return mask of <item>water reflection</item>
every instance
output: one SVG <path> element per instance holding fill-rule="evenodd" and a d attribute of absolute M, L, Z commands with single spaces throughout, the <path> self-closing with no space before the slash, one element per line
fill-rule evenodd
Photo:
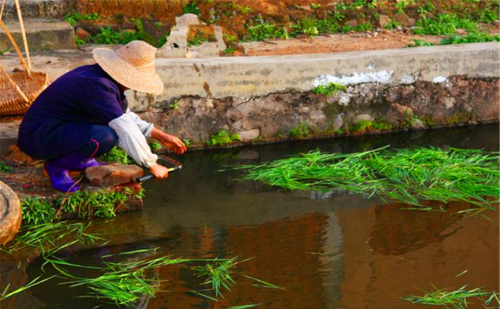
<path fill-rule="evenodd" d="M 221 258 L 238 256 L 242 259 L 254 258 L 241 264 L 237 273 L 239 285 L 218 304 L 189 292 L 203 282 L 184 267 L 161 268 L 155 275 L 167 280 L 160 288 L 171 291 L 143 301 L 139 308 L 226 308 L 237 305 L 260 303 L 260 308 L 322 309 L 347 308 L 416 308 L 398 298 L 419 292 L 413 288 L 432 289 L 431 284 L 441 287 L 459 288 L 465 284 L 498 291 L 499 222 L 497 213 L 490 214 L 490 221 L 480 216 L 468 217 L 452 214 L 467 205 L 451 204 L 449 213 L 402 210 L 399 204 L 387 205 L 376 199 L 367 200 L 362 197 L 336 190 L 326 193 L 290 192 L 247 181 L 236 181 L 241 172 L 218 172 L 227 164 L 257 163 L 318 148 L 328 151 L 350 152 L 392 144 L 397 147 L 427 145 L 498 149 L 498 126 L 486 126 L 479 128 L 464 128 L 455 130 L 332 140 L 231 150 L 217 154 L 192 154 L 182 159 L 185 167 L 181 173 L 171 175 L 169 181 L 148 184 L 145 211 L 120 216 L 115 222 L 96 224 L 96 230 L 114 231 L 112 246 L 70 254 L 73 262 L 96 263 L 103 254 L 159 246 L 159 253 L 182 257 Z M 18 297 L 16 305 L 7 304 L 4 308 L 90 308 L 100 304 L 92 300 L 73 300 L 80 292 L 50 282 Z M 256 287 L 253 281 L 243 278 L 241 273 L 268 281 L 285 289 L 281 290 Z M 27 270 L 31 279 L 39 274 L 40 262 L 36 262 Z M 22 299 L 30 299 L 29 307 L 19 307 Z M 457 278 L 465 270 L 469 271 Z"/>

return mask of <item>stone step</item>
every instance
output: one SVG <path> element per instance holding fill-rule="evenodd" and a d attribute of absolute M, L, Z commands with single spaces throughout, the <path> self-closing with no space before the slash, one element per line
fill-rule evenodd
<path fill-rule="evenodd" d="M 70 8 L 70 1 L 66 0 L 23 0 L 19 2 L 23 18 L 62 18 L 69 12 Z M 10 18 L 17 19 L 17 13 L 14 0 L 6 0 L 3 18 L 6 19 Z"/>
<path fill-rule="evenodd" d="M 24 23 L 30 51 L 52 50 L 69 49 L 75 49 L 75 34 L 74 30 L 68 22 L 64 21 L 49 19 L 40 19 L 34 18 L 32 19 L 25 19 Z M 16 20 L 10 19 L 4 21 L 17 43 L 23 51 L 23 42 L 19 22 Z M 4 31 L 0 27 L 0 51 L 8 50 L 13 51 L 13 47 Z"/>

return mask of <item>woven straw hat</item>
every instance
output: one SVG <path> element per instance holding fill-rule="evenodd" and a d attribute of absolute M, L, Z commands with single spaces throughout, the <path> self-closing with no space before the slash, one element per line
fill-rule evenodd
<path fill-rule="evenodd" d="M 108 74 L 119 83 L 128 88 L 141 92 L 157 95 L 163 92 L 164 86 L 160 77 L 156 74 L 154 65 L 156 48 L 142 41 L 133 41 L 114 51 L 103 48 L 97 48 L 93 50 L 93 56 L 96 61 L 102 68 Z"/>

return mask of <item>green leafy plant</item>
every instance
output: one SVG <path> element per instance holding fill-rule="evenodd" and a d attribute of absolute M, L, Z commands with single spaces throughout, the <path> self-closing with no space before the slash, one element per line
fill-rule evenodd
<path fill-rule="evenodd" d="M 94 43 L 99 44 L 115 44 L 119 42 L 120 42 L 120 34 L 118 31 L 114 30 L 109 26 L 105 27 L 107 28 L 100 27 L 99 30 L 100 31 L 93 39 Z"/>
<path fill-rule="evenodd" d="M 209 141 L 206 142 L 207 146 L 222 146 L 230 144 L 236 141 L 240 141 L 240 138 L 238 134 L 232 134 L 230 135 L 226 130 L 222 130 L 218 132 L 218 133 L 211 136 Z"/>
<path fill-rule="evenodd" d="M 314 10 L 319 9 L 322 7 L 321 4 L 311 3 L 310 6 L 310 8 Z"/>
<path fill-rule="evenodd" d="M 317 21 L 316 19 L 307 17 L 301 20 L 296 24 L 292 26 L 293 31 L 291 32 L 295 35 L 300 34 L 304 34 L 308 36 L 315 36 L 319 34 L 319 31 L 317 25 Z"/>
<path fill-rule="evenodd" d="M 333 95 L 339 91 L 344 91 L 348 88 L 344 85 L 342 85 L 334 82 L 330 82 L 325 85 L 319 85 L 312 89 L 311 91 L 316 94 L 320 94 L 325 95 L 329 97 Z"/>
<path fill-rule="evenodd" d="M 154 141 L 150 143 L 149 144 L 150 148 L 153 153 L 157 153 L 159 150 L 163 148 L 162 144 L 158 142 Z"/>
<path fill-rule="evenodd" d="M 55 205 L 54 205 L 46 200 L 40 199 L 37 197 L 32 198 L 30 197 L 25 200 L 22 204 L 22 219 L 24 224 L 32 224 L 37 225 L 54 221 L 57 217 Z"/>
<path fill-rule="evenodd" d="M 84 20 L 87 21 L 94 21 L 99 19 L 99 14 L 97 13 L 86 14 L 82 14 L 78 12 L 73 11 L 65 15 L 65 18 L 68 23 L 70 23 L 70 25 L 74 27 L 79 22 Z"/>
<path fill-rule="evenodd" d="M 195 1 L 191 1 L 183 7 L 183 14 L 192 14 L 199 15 L 200 13 L 200 9 L 197 5 Z"/>
<path fill-rule="evenodd" d="M 456 36 L 456 35 L 445 38 L 440 41 L 440 45 L 457 44 L 473 43 L 484 42 L 500 42 L 500 35 L 492 35 L 485 33 L 472 33 L 465 36 Z"/>
<path fill-rule="evenodd" d="M 434 46 L 435 44 L 428 42 L 424 41 L 426 40 L 417 39 L 413 39 L 413 41 L 414 43 L 408 45 L 408 47 L 419 47 L 430 46 Z"/>
<path fill-rule="evenodd" d="M 441 14 L 431 19 L 425 18 L 419 19 L 416 24 L 416 28 L 412 30 L 415 34 L 444 35 L 451 35 L 456 33 L 457 29 L 463 29 L 467 31 L 473 32 L 478 30 L 477 23 L 469 19 L 465 18 L 461 18 L 456 15 L 452 14 Z"/>
<path fill-rule="evenodd" d="M 132 163 L 133 161 L 124 151 L 119 148 L 115 146 L 109 152 L 105 154 L 101 157 L 104 161 L 112 163 L 127 164 Z"/>
<path fill-rule="evenodd" d="M 233 47 L 228 47 L 224 50 L 224 54 L 227 55 L 233 55 L 235 51 L 235 48 Z"/>
<path fill-rule="evenodd" d="M 9 173 L 13 171 L 13 168 L 9 166 L 5 165 L 5 163 L 1 161 L 0 162 L 0 172 Z"/>
<path fill-rule="evenodd" d="M 182 140 L 186 146 L 187 147 L 191 146 L 191 141 L 188 139 L 186 138 Z"/>

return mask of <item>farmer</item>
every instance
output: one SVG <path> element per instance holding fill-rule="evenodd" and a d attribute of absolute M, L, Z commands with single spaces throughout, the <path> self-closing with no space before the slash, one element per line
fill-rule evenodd
<path fill-rule="evenodd" d="M 55 189 L 65 192 L 74 192 L 80 188 L 69 176 L 68 170 L 84 170 L 89 167 L 101 165 L 94 158 L 108 152 L 117 144 L 140 165 L 147 167 L 159 179 L 168 177 L 167 167 L 157 164 L 157 156 L 153 154 L 145 138 L 152 137 L 177 154 L 182 154 L 187 151 L 184 143 L 178 138 L 163 132 L 130 111 L 124 92 L 129 89 L 157 95 L 163 91 L 163 83 L 154 70 L 155 48 L 143 41 L 133 41 L 115 51 L 99 48 L 93 50 L 93 56 L 97 64 L 82 66 L 63 75 L 42 92 L 29 109 L 24 117 L 19 130 L 18 145 L 25 153 L 37 159 L 46 160 L 44 167 Z"/>

